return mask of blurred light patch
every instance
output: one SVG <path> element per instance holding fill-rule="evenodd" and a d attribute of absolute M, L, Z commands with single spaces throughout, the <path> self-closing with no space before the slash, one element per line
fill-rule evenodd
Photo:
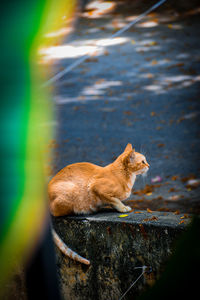
<path fill-rule="evenodd" d="M 127 42 L 129 40 L 126 38 L 122 38 L 118 37 L 120 38 L 109 39 L 111 38 L 94 40 L 85 40 L 84 42 L 84 46 L 78 42 L 74 42 L 74 43 L 70 45 L 66 45 L 43 48 L 39 50 L 39 55 L 42 56 L 43 61 L 47 62 L 53 60 L 68 58 L 77 58 L 85 55 L 88 54 L 102 55 L 104 53 L 102 47 L 114 46 L 117 45 L 122 44 Z"/>
<path fill-rule="evenodd" d="M 99 46 L 105 47 L 108 46 L 113 46 L 122 44 L 126 43 L 129 39 L 128 38 L 118 37 L 117 38 L 109 39 L 111 38 L 104 39 L 100 39 L 95 43 Z"/>
<path fill-rule="evenodd" d="M 121 86 L 122 84 L 122 82 L 120 81 L 102 81 L 104 82 L 100 82 L 98 83 L 97 81 L 97 83 L 90 87 L 85 88 L 82 93 L 82 94 L 86 96 L 89 95 L 101 95 L 105 94 L 105 90 L 111 87 L 117 86 Z"/>
<path fill-rule="evenodd" d="M 149 86 L 145 86 L 144 89 L 149 91 L 153 91 L 153 92 L 162 90 L 162 86 L 160 85 L 147 85 Z"/>
<path fill-rule="evenodd" d="M 85 16 L 92 19 L 93 18 L 97 18 L 102 16 L 103 15 L 110 13 L 114 10 L 116 6 L 115 2 L 107 1 L 103 1 L 99 0 L 97 1 L 93 1 L 89 2 L 87 6 L 86 7 L 86 11 L 82 14 Z"/>
<path fill-rule="evenodd" d="M 136 25 L 136 27 L 141 28 L 149 28 L 158 26 L 158 23 L 154 21 L 145 21 L 147 22 L 143 22 Z"/>
<path fill-rule="evenodd" d="M 48 48 L 39 50 L 39 54 L 43 56 L 43 60 L 47 60 L 46 61 L 54 59 L 73 58 L 79 57 L 87 54 L 94 51 L 94 52 L 98 50 L 98 48 L 94 46 L 77 46 L 63 45 L 61 46 L 50 47 Z"/>
<path fill-rule="evenodd" d="M 170 82 L 181 82 L 186 81 L 191 79 L 195 79 L 195 76 L 185 75 L 178 75 L 176 76 L 168 76 L 164 77 L 164 80 Z"/>
<path fill-rule="evenodd" d="M 166 26 L 170 29 L 178 30 L 182 30 L 183 28 L 184 27 L 180 24 L 169 24 Z"/>

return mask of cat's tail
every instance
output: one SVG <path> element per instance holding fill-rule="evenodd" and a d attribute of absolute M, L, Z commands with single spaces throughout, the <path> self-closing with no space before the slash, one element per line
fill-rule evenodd
<path fill-rule="evenodd" d="M 62 240 L 55 231 L 53 228 L 52 231 L 53 239 L 56 245 L 60 250 L 63 254 L 74 260 L 87 265 L 90 265 L 90 261 L 82 257 L 74 251 L 69 248 Z"/>

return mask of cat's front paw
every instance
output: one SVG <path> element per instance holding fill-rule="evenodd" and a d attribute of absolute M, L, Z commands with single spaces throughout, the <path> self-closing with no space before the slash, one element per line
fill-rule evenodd
<path fill-rule="evenodd" d="M 121 212 L 130 212 L 132 210 L 131 207 L 127 206 L 124 206 Z"/>

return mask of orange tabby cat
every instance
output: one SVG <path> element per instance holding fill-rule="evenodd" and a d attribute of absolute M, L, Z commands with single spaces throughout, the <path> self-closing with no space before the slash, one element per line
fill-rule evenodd
<path fill-rule="evenodd" d="M 128 206 L 125 206 L 122 202 L 129 197 L 137 175 L 143 174 L 147 172 L 149 168 L 149 165 L 146 160 L 145 156 L 137 152 L 133 149 L 131 144 L 128 144 L 122 154 L 112 163 L 104 167 L 101 167 L 87 162 L 68 165 L 56 174 L 49 183 L 48 190 L 51 214 L 55 216 L 60 216 L 72 214 L 84 214 L 96 212 L 101 207 L 107 205 L 111 206 L 120 212 L 128 212 L 132 209 Z M 53 234 L 59 248 L 67 255 L 60 247 L 54 233 Z"/>

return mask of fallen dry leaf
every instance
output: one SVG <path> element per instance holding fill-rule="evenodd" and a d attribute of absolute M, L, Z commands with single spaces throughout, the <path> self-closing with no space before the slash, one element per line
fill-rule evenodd
<path fill-rule="evenodd" d="M 123 218 L 128 216 L 128 214 L 123 214 L 118 216 L 119 218 Z"/>
<path fill-rule="evenodd" d="M 163 128 L 161 126 L 157 126 L 156 129 L 157 130 L 161 130 Z"/>
<path fill-rule="evenodd" d="M 168 199 L 172 201 L 176 201 L 180 199 L 182 197 L 179 195 L 172 195 L 174 196 L 170 196 Z"/>
<path fill-rule="evenodd" d="M 130 111 L 124 111 L 123 113 L 127 115 L 132 115 L 132 112 Z"/>
<path fill-rule="evenodd" d="M 145 47 L 154 46 L 158 45 L 159 44 L 155 41 L 151 41 L 153 42 L 150 42 L 146 44 L 144 44 Z"/>
<path fill-rule="evenodd" d="M 150 217 L 152 218 L 147 218 L 142 221 L 148 222 L 146 221 L 157 221 L 159 219 L 155 216 Z"/>
<path fill-rule="evenodd" d="M 189 218 L 188 214 L 185 214 L 179 218 L 184 219 Z"/>
<path fill-rule="evenodd" d="M 171 192 L 175 192 L 176 191 L 175 188 L 171 187 L 173 188 L 171 188 L 168 190 L 169 194 Z"/>
<path fill-rule="evenodd" d="M 185 223 L 185 220 L 183 220 L 178 223 L 181 224 Z"/>
<path fill-rule="evenodd" d="M 175 181 L 180 177 L 177 175 L 175 175 L 171 177 L 171 180 Z"/>
<path fill-rule="evenodd" d="M 189 188 L 193 189 L 199 187 L 200 185 L 200 179 L 189 179 L 186 183 L 186 187 Z"/>
<path fill-rule="evenodd" d="M 94 83 L 96 84 L 97 84 L 97 85 L 102 83 L 105 82 L 105 78 L 104 80 L 103 78 L 98 80 Z"/>
<path fill-rule="evenodd" d="M 158 61 L 156 60 L 152 60 L 151 63 L 151 65 L 157 65 L 158 63 Z"/>
<path fill-rule="evenodd" d="M 181 178 L 181 181 L 184 183 L 191 179 L 196 179 L 196 176 L 193 174 L 191 174 L 185 177 Z"/>
<path fill-rule="evenodd" d="M 155 46 L 159 44 L 155 41 L 153 41 L 148 44 L 151 46 Z"/>
<path fill-rule="evenodd" d="M 151 196 L 152 194 L 152 192 L 150 192 L 146 193 L 147 196 Z"/>
<path fill-rule="evenodd" d="M 152 22 L 158 23 L 158 18 L 155 18 L 151 20 L 154 21 Z M 153 14 L 156 16 L 156 15 L 157 14 L 151 13 L 151 16 L 153 16 Z"/>
<path fill-rule="evenodd" d="M 109 53 L 106 49 L 104 52 L 105 57 L 106 56 L 110 55 L 109 54 Z"/>
<path fill-rule="evenodd" d="M 98 59 L 93 57 L 87 59 L 84 61 L 89 62 L 98 62 Z"/>
<path fill-rule="evenodd" d="M 146 186 L 144 188 L 133 192 L 134 195 L 142 196 L 148 194 L 146 193 L 150 193 L 154 192 L 154 189 L 159 187 L 162 185 L 160 184 L 150 184 L 152 185 L 146 184 Z"/>
<path fill-rule="evenodd" d="M 155 76 L 151 73 L 147 73 L 149 74 L 146 74 L 147 78 L 149 78 L 150 79 L 154 77 Z"/>
<path fill-rule="evenodd" d="M 150 213 L 154 212 L 150 209 L 148 208 L 147 208 L 147 212 Z"/>
<path fill-rule="evenodd" d="M 160 148 L 165 146 L 165 144 L 164 143 L 161 143 L 157 144 L 157 148 L 158 146 Z"/>
<path fill-rule="evenodd" d="M 180 67 L 180 68 L 184 66 L 184 63 L 180 62 L 181 63 L 174 64 L 167 67 L 166 66 L 166 70 L 167 68 L 168 70 L 173 68 Z"/>

